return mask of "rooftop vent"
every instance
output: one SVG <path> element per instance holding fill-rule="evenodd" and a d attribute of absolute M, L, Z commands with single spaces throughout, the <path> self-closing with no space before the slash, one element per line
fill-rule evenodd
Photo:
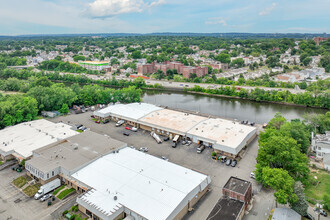
<path fill-rule="evenodd" d="M 114 200 L 116 201 L 117 200 L 117 196 L 114 196 Z"/>

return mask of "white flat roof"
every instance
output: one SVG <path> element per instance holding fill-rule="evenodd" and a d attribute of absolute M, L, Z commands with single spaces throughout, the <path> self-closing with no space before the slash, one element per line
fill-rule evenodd
<path fill-rule="evenodd" d="M 0 152 L 7 154 L 5 155 L 15 153 L 22 157 L 22 159 L 32 156 L 32 151 L 43 147 L 49 144 L 54 143 L 59 140 L 70 137 L 79 133 L 71 129 L 71 126 L 67 125 L 63 123 L 54 123 L 44 119 L 26 122 L 0 130 Z"/>
<path fill-rule="evenodd" d="M 194 126 L 198 123 L 202 121 L 208 119 L 205 117 L 199 116 L 182 112 L 167 109 L 163 109 L 158 111 L 153 112 L 142 118 L 138 121 L 142 124 L 147 124 L 152 127 L 164 128 L 166 130 L 170 129 L 170 130 L 179 132 L 183 134 L 184 134 Z"/>
<path fill-rule="evenodd" d="M 187 134 L 192 135 L 213 141 L 217 144 L 227 146 L 231 148 L 237 148 L 251 132 L 256 132 L 256 128 L 252 126 L 239 124 L 238 122 L 222 119 L 208 119 L 193 127 L 192 129 L 187 132 Z"/>
<path fill-rule="evenodd" d="M 206 175 L 197 172 L 166 161 L 127 147 L 118 151 L 120 153 L 111 153 L 99 159 L 75 173 L 71 176 L 93 188 L 93 190 L 80 197 L 81 200 L 108 216 L 123 206 L 142 216 L 147 219 L 168 219 L 173 217 L 172 215 L 187 197 L 191 196 L 190 200 L 200 191 L 202 191 L 210 182 L 210 178 Z M 113 196 L 117 197 L 116 201 Z"/>
<path fill-rule="evenodd" d="M 112 105 L 98 111 L 95 111 L 94 114 L 100 117 L 106 117 L 115 115 L 134 120 L 137 120 L 146 115 L 152 112 L 157 110 L 161 110 L 162 108 L 156 106 L 151 104 L 143 103 L 132 103 L 130 104 L 118 104 Z"/>

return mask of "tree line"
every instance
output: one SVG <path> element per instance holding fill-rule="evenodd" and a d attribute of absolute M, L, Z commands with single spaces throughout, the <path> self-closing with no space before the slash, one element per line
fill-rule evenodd
<path fill-rule="evenodd" d="M 9 91 L 16 91 L 27 92 L 23 94 L 3 95 L 0 92 L 0 128 L 35 119 L 40 112 L 45 110 L 50 111 L 56 110 L 64 113 L 74 104 L 80 105 L 81 104 L 88 106 L 98 104 L 104 104 L 120 102 L 122 103 L 141 102 L 141 89 L 131 86 L 121 89 L 106 88 L 98 85 L 89 85 L 81 86 L 77 83 L 67 86 L 61 83 L 53 83 L 46 77 L 42 77 L 40 78 L 30 78 L 27 80 L 21 80 L 14 78 L 0 81 L 0 88 Z"/>
<path fill-rule="evenodd" d="M 264 101 L 269 102 L 290 103 L 307 106 L 313 107 L 330 108 L 330 90 L 328 89 L 325 91 L 321 92 L 316 96 L 311 92 L 307 91 L 303 93 L 294 94 L 285 89 L 285 91 L 271 90 L 266 91 L 266 90 L 259 88 L 249 90 L 242 88 L 238 89 L 234 86 L 227 86 L 214 89 L 209 88 L 205 88 L 195 85 L 194 87 L 186 90 L 187 91 L 191 91 L 205 93 L 210 94 L 223 95 L 237 97 L 252 100 L 259 102 Z"/>

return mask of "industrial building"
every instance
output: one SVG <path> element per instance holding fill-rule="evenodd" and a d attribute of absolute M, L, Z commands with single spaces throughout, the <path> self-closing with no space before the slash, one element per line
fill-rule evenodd
<path fill-rule="evenodd" d="M 138 220 L 153 219 L 173 220 L 180 219 L 188 212 L 207 191 L 211 181 L 209 176 L 180 166 L 133 149 L 127 147 L 102 157 L 73 174 L 72 178 L 87 185 L 91 189 L 77 198 L 79 210 L 93 219 L 101 219 L 108 220 L 125 218 Z"/>
<path fill-rule="evenodd" d="M 63 123 L 54 123 L 44 119 L 43 119 L 33 121 L 21 123 L 14 126 L 8 127 L 0 131 L 0 157 L 4 160 L 15 158 L 20 161 L 24 159 L 29 159 L 32 155 L 33 151 L 66 138 L 79 134 L 79 133 L 71 129 L 71 126 Z"/>
<path fill-rule="evenodd" d="M 208 220 L 226 219 L 227 220 L 240 220 L 243 218 L 245 210 L 246 210 L 252 198 L 252 183 L 232 176 L 229 179 L 225 185 L 222 190 L 223 195 L 218 201 L 209 215 L 207 219 Z"/>
<path fill-rule="evenodd" d="M 87 69 L 92 70 L 102 71 L 103 70 L 107 72 L 110 72 L 111 70 L 111 66 L 109 62 L 110 61 L 82 61 L 77 63 L 79 64 L 79 65 Z"/>
<path fill-rule="evenodd" d="M 33 158 L 25 162 L 25 167 L 28 171 L 28 175 L 35 179 L 42 184 L 44 184 L 56 178 L 60 178 L 63 183 L 74 188 L 78 191 L 83 192 L 86 190 L 86 186 L 77 182 L 72 180 L 70 176 L 75 172 L 85 166 L 102 156 L 107 154 L 113 151 L 127 146 L 127 144 L 113 139 L 107 136 L 102 135 L 89 131 L 87 131 L 80 134 L 65 139 L 33 151 Z"/>
<path fill-rule="evenodd" d="M 149 131 L 153 131 L 157 134 L 170 137 L 171 139 L 178 135 L 183 138 L 190 138 L 194 143 L 201 144 L 211 147 L 217 152 L 226 155 L 230 157 L 234 157 L 238 156 L 242 149 L 248 145 L 257 135 L 257 129 L 252 126 L 239 124 L 238 122 L 222 119 L 215 119 L 187 113 L 161 108 L 154 105 L 143 103 L 126 104 L 112 105 L 104 109 L 94 112 L 94 116 L 98 118 L 105 119 L 107 118 L 116 121 L 121 120 L 125 120 L 127 124 Z"/>

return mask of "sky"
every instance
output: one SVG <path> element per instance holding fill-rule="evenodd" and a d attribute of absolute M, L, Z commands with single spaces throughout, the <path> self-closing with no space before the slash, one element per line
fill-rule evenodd
<path fill-rule="evenodd" d="M 242 32 L 257 33 L 330 33 L 330 0 L 0 0 L 0 35 L 41 34 L 72 34 L 95 33 L 145 33 L 168 32 L 215 33 Z"/>

